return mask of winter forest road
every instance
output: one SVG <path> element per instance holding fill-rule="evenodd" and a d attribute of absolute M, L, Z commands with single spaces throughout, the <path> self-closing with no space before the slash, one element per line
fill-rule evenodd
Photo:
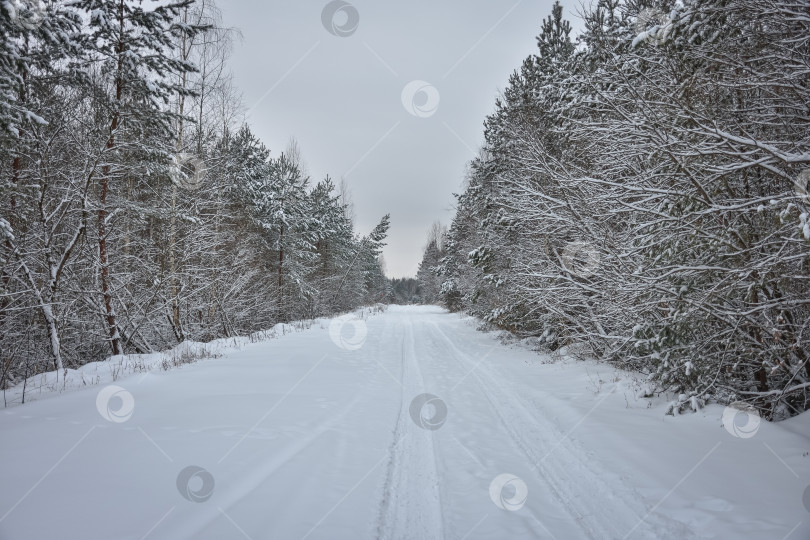
<path fill-rule="evenodd" d="M 795 507 L 747 494 L 746 490 L 800 489 L 810 476 L 808 464 L 786 456 L 784 466 L 757 441 L 731 437 L 718 423 L 718 407 L 686 418 L 665 418 L 632 396 L 630 380 L 603 365 L 565 360 L 550 364 L 549 357 L 500 343 L 493 334 L 477 332 L 475 320 L 432 307 L 395 307 L 365 320 L 343 319 L 255 344 L 173 370 L 137 374 L 115 382 L 125 393 L 105 392 L 97 385 L 0 412 L 0 458 L 5 486 L 0 491 L 0 539 L 80 538 L 91 539 L 488 539 L 554 538 L 559 539 L 746 538 L 805 538 L 810 515 L 803 521 L 798 497 Z M 807 439 L 780 427 L 761 426 L 765 436 L 781 449 L 805 444 Z M 739 480 L 741 463 L 765 463 L 768 473 Z"/>

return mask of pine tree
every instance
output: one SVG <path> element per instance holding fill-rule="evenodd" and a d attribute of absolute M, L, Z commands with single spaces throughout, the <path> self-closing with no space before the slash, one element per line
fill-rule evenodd
<path fill-rule="evenodd" d="M 95 86 L 104 93 L 96 105 L 101 109 L 99 131 L 106 139 L 98 173 L 97 231 L 99 277 L 105 322 L 113 354 L 123 353 L 121 332 L 114 303 L 115 290 L 111 272 L 109 197 L 114 183 L 124 177 L 128 166 L 120 160 L 122 153 L 129 151 L 142 153 L 146 158 L 166 162 L 171 152 L 172 122 L 179 119 L 178 115 L 160 108 L 160 103 L 167 104 L 174 95 L 191 95 L 190 91 L 175 82 L 177 75 L 196 70 L 191 64 L 171 57 L 169 51 L 176 36 L 193 36 L 205 28 L 197 26 L 180 24 L 179 17 L 182 10 L 192 4 L 194 0 L 185 0 L 158 6 L 150 11 L 129 0 L 81 0 L 75 5 L 91 15 L 88 42 L 90 59 L 102 65 L 102 73 L 109 74 L 110 91 Z"/>

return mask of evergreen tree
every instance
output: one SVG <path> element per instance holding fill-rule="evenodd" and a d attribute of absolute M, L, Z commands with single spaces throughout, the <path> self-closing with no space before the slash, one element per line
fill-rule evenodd
<path fill-rule="evenodd" d="M 810 237 L 802 177 L 808 168 L 808 85 L 792 66 L 805 64 L 809 51 L 807 18 L 795 17 L 795 4 L 784 0 L 755 3 L 733 0 L 675 2 L 600 0 L 584 14 L 585 29 L 576 48 L 557 4 L 538 35 L 538 52 L 516 71 L 485 125 L 486 149 L 471 163 L 465 191 L 457 197 L 457 212 L 449 230 L 446 253 L 436 269 L 442 278 L 442 299 L 449 309 L 464 309 L 514 333 L 539 337 L 552 350 L 564 345 L 649 375 L 661 390 L 680 396 L 670 408 L 673 412 L 707 399 L 750 401 L 767 418 L 781 418 L 808 409 L 809 368 L 806 264 Z M 435 255 L 430 249 L 422 266 L 430 266 Z"/>

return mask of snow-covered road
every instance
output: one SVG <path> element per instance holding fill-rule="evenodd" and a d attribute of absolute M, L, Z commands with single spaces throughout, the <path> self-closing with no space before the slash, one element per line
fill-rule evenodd
<path fill-rule="evenodd" d="M 234 538 L 263 539 L 475 539 L 810 538 L 810 419 L 807 414 L 779 424 L 762 423 L 751 436 L 735 436 L 723 427 L 719 405 L 679 417 L 664 416 L 664 401 L 635 398 L 633 378 L 603 365 L 566 359 L 555 362 L 522 346 L 505 346 L 491 333 L 476 332 L 474 320 L 431 307 L 391 307 L 386 313 L 347 324 L 323 322 L 310 329 L 232 350 L 225 355 L 167 371 L 154 371 L 46 398 L 0 411 L 2 486 L 0 490 L 0 539 Z"/>

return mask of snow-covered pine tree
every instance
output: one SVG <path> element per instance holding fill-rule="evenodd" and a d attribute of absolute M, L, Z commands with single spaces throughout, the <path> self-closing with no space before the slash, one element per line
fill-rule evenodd
<path fill-rule="evenodd" d="M 97 121 L 96 134 L 104 139 L 103 148 L 98 156 L 96 215 L 96 241 L 98 245 L 98 276 L 103 315 L 111 349 L 115 355 L 123 352 L 122 335 L 116 307 L 117 286 L 111 273 L 117 245 L 111 240 L 115 222 L 110 205 L 126 175 L 134 167 L 124 158 L 127 154 L 158 164 L 168 164 L 172 154 L 173 133 L 172 124 L 179 116 L 165 107 L 175 95 L 193 93 L 176 82 L 178 74 L 194 71 L 194 66 L 171 55 L 170 51 L 177 36 L 192 36 L 202 31 L 204 27 L 180 23 L 179 15 L 193 0 L 170 2 L 145 10 L 140 2 L 128 0 L 79 0 L 75 5 L 90 15 L 87 44 L 87 59 L 99 67 L 98 78 L 91 81 L 96 100 Z M 166 171 L 166 166 L 146 167 L 151 172 Z"/>
<path fill-rule="evenodd" d="M 332 180 L 328 177 L 315 185 L 309 196 L 309 212 L 313 219 L 314 250 L 317 256 L 310 279 L 318 293 L 312 300 L 312 314 L 319 315 L 338 311 L 345 307 L 336 297 L 342 276 L 348 270 L 353 258 L 354 242 L 352 224 L 348 218 L 340 196 Z"/>
<path fill-rule="evenodd" d="M 427 236 L 427 244 L 424 250 L 422 260 L 419 265 L 417 276 L 421 293 L 421 302 L 425 304 L 434 304 L 439 302 L 441 290 L 441 277 L 437 274 L 440 261 L 445 253 L 445 244 L 447 233 L 447 228 L 437 221 L 431 227 Z"/>

